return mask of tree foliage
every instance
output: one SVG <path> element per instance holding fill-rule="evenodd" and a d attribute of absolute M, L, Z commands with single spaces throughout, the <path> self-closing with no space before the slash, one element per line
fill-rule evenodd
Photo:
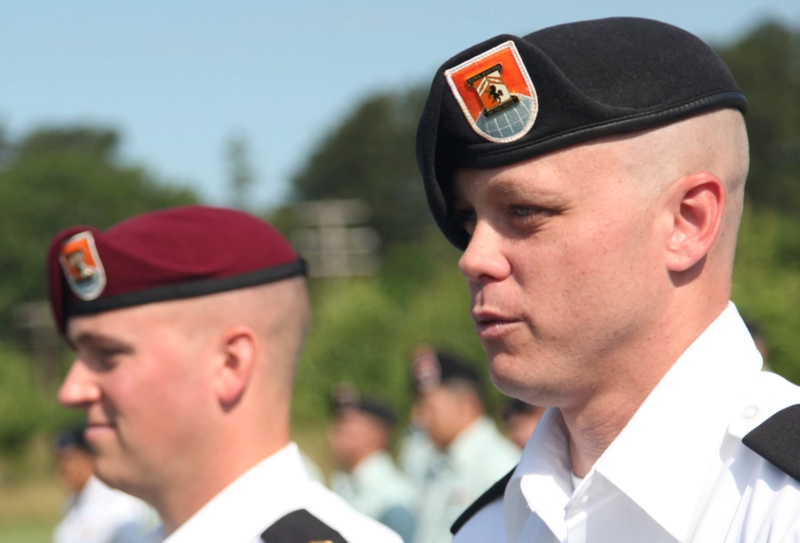
<path fill-rule="evenodd" d="M 800 29 L 792 29 L 775 22 L 769 22 L 757 28 L 738 42 L 719 51 L 749 101 L 748 113 L 746 117 L 751 149 L 751 169 L 747 191 L 747 198 L 761 209 L 768 208 L 795 215 L 800 211 L 800 103 Z"/>
<path fill-rule="evenodd" d="M 417 239 L 427 231 L 433 223 L 426 206 L 424 193 L 415 159 L 415 141 L 417 124 L 424 104 L 425 92 L 420 89 L 405 94 L 381 94 L 368 98 L 363 102 L 321 141 L 303 169 L 291 179 L 295 200 L 314 200 L 340 198 L 356 198 L 364 200 L 370 205 L 373 215 L 371 222 L 378 231 L 385 246 L 395 242 Z"/>
<path fill-rule="evenodd" d="M 20 303 L 45 299 L 45 256 L 49 240 L 63 228 L 78 224 L 91 225 L 103 229 L 131 216 L 151 210 L 197 202 L 197 197 L 190 191 L 161 184 L 141 168 L 121 164 L 117 157 L 119 135 L 114 131 L 91 128 L 45 129 L 34 132 L 18 142 L 6 144 L 7 150 L 0 172 L 0 252 L 3 264 L 0 268 L 0 322 L 4 331 L 0 336 L 8 338 L 13 329 L 11 325 L 13 309 Z"/>

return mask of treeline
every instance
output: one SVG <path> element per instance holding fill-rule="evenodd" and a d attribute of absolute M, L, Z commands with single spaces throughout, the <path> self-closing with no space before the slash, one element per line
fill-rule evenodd
<path fill-rule="evenodd" d="M 421 88 L 409 92 L 375 95 L 365 100 L 319 141 L 304 167 L 291 179 L 292 195 L 285 207 L 263 213 L 289 235 L 296 226 L 291 206 L 299 201 L 354 197 L 366 201 L 373 211 L 370 223 L 381 235 L 381 272 L 370 278 L 312 280 L 316 320 L 300 365 L 294 417 L 299 424 L 319 424 L 325 416 L 330 385 L 345 379 L 373 392 L 385 395 L 404 408 L 410 401 L 408 358 L 415 343 L 426 342 L 448 347 L 482 363 L 483 355 L 469 319 L 467 289 L 456 268 L 458 255 L 436 231 L 428 212 L 415 162 L 414 137 L 426 90 Z M 64 226 L 85 223 L 102 228 L 144 211 L 199 201 L 194 192 L 157 178 L 141 167 L 124 164 L 118 156 L 119 134 L 96 128 L 41 129 L 14 142 L 0 136 L 0 388 L 0 451 L 21 450 L 31 434 L 54 429 L 72 416 L 55 404 L 53 385 L 42 381 L 34 370 L 36 356 L 30 331 L 20 327 L 20 305 L 45 299 L 44 256 L 48 240 Z M 771 368 L 800 383 L 800 160 L 800 31 L 772 23 L 761 26 L 733 45 L 718 48 L 750 100 L 749 129 L 753 164 L 747 190 L 747 206 L 740 238 L 733 297 L 743 314 L 762 323 L 772 350 Z M 56 355 L 59 374 L 65 372 L 70 354 L 60 347 Z"/>

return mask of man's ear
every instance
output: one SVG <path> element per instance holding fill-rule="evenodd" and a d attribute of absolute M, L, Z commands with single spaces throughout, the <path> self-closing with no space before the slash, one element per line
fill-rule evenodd
<path fill-rule="evenodd" d="M 690 269 L 707 255 L 715 243 L 721 227 L 725 202 L 725 191 L 722 183 L 716 175 L 708 172 L 699 172 L 686 177 L 674 184 L 669 208 L 672 220 L 672 226 L 667 242 L 667 269 L 672 272 L 682 273 Z"/>
<path fill-rule="evenodd" d="M 223 408 L 227 410 L 235 406 L 241 399 L 252 377 L 256 362 L 258 343 L 256 334 L 248 327 L 236 327 L 226 331 L 221 338 L 221 363 L 217 369 L 215 388 L 218 400 Z"/>

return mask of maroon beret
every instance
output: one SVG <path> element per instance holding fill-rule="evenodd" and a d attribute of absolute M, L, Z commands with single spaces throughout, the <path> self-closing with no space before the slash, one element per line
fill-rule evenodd
<path fill-rule="evenodd" d="M 240 211 L 202 206 L 187 206 L 143 214 L 120 223 L 103 232 L 88 226 L 71 227 L 58 234 L 51 243 L 48 252 L 49 299 L 58 330 L 65 335 L 67 320 L 73 316 L 89 315 L 143 304 L 196 297 L 277 281 L 305 274 L 305 265 L 282 235 L 266 222 Z"/>

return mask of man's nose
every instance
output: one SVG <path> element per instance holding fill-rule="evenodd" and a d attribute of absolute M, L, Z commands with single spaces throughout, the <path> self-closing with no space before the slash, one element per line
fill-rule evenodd
<path fill-rule="evenodd" d="M 74 361 L 58 392 L 58 400 L 63 406 L 73 408 L 82 408 L 100 400 L 101 396 L 101 391 L 94 374 L 80 359 Z"/>
<path fill-rule="evenodd" d="M 511 265 L 502 250 L 502 238 L 489 224 L 479 222 L 474 230 L 469 243 L 459 262 L 459 269 L 462 275 L 472 282 L 486 283 L 496 281 L 500 281 L 508 277 L 511 272 Z"/>

